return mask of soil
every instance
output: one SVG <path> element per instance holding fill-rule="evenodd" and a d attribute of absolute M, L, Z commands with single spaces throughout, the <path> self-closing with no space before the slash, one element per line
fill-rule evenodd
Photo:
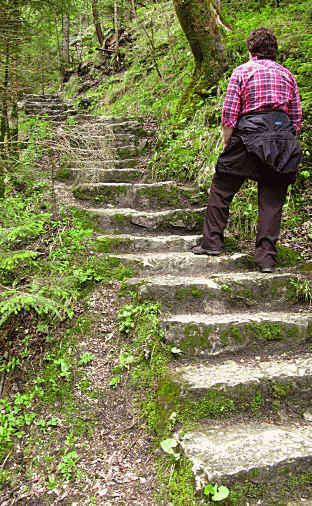
<path fill-rule="evenodd" d="M 81 391 L 77 384 L 72 392 L 76 403 L 81 406 L 81 414 L 88 423 L 88 415 L 95 425 L 91 437 L 87 435 L 78 438 L 75 449 L 79 455 L 78 469 L 82 476 L 76 480 L 64 481 L 60 480 L 55 488 L 48 490 L 46 469 L 40 468 L 31 473 L 27 473 L 27 462 L 20 465 L 23 458 L 22 448 L 16 447 L 5 463 L 6 468 L 17 472 L 16 481 L 11 489 L 2 489 L 1 506 L 60 505 L 142 505 L 152 506 L 160 503 L 155 498 L 157 483 L 154 467 L 153 440 L 147 432 L 140 414 L 135 394 L 126 377 L 122 377 L 122 383 L 113 388 L 109 384 L 112 377 L 112 368 L 124 344 L 118 330 L 116 322 L 116 314 L 119 308 L 116 297 L 118 283 L 113 282 L 108 286 L 98 286 L 89 299 L 89 315 L 95 320 L 90 330 L 78 344 L 79 351 L 91 353 L 95 358 L 86 367 L 86 376 L 89 381 L 88 391 L 98 392 L 97 398 L 92 398 Z M 61 427 L 55 443 L 56 448 L 63 444 L 68 432 L 65 427 Z M 36 450 L 34 446 L 33 454 L 28 455 L 28 461 L 35 458 L 42 459 L 44 455 L 35 455 Z"/>

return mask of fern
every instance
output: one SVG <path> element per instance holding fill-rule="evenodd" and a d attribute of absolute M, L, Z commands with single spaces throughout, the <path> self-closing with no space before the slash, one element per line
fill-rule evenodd
<path fill-rule="evenodd" d="M 33 259 L 37 258 L 39 253 L 34 251 L 29 251 L 20 251 L 15 253 L 9 252 L 3 253 L 5 252 L 0 252 L 0 271 L 7 271 L 12 272 L 18 265 L 27 263 L 27 265 L 34 265 Z"/>
<path fill-rule="evenodd" d="M 59 319 L 63 319 L 61 312 L 61 306 L 51 299 L 46 297 L 41 294 L 22 292 L 13 289 L 2 292 L 1 295 L 6 298 L 0 302 L 0 327 L 13 315 L 16 315 L 24 310 L 28 311 L 33 310 L 41 317 L 43 316 L 56 317 Z"/>

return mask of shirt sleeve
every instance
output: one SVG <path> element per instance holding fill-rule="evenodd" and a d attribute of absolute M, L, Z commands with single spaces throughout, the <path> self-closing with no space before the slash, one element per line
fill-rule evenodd
<path fill-rule="evenodd" d="M 300 100 L 299 92 L 297 84 L 295 79 L 294 77 L 294 82 L 293 97 L 289 105 L 289 109 L 288 111 L 289 117 L 292 123 L 295 127 L 296 128 L 296 132 L 298 133 L 300 129 L 302 120 L 302 110 Z"/>
<path fill-rule="evenodd" d="M 240 92 L 241 92 L 240 81 L 238 74 L 234 72 L 231 77 L 227 88 L 226 95 L 223 107 L 222 114 L 222 125 L 232 128 L 235 128 L 240 112 L 241 107 Z"/>

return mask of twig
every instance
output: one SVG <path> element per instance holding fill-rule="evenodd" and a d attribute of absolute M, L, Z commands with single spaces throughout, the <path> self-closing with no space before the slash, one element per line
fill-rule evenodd
<path fill-rule="evenodd" d="M 4 387 L 6 376 L 6 371 L 4 371 L 1 377 L 0 386 L 0 396 L 1 398 L 2 394 Z"/>
<path fill-rule="evenodd" d="M 1 469 L 4 469 L 6 463 L 8 459 L 12 453 L 12 450 L 10 450 L 4 460 L 1 466 Z"/>

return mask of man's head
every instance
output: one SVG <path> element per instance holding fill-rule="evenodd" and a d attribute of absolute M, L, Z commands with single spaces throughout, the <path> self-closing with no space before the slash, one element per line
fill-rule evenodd
<path fill-rule="evenodd" d="M 277 40 L 273 33 L 269 28 L 262 27 L 250 33 L 247 41 L 247 45 L 248 49 L 252 56 L 256 56 L 260 58 L 267 59 L 275 60 L 277 55 L 277 51 L 278 47 Z"/>

